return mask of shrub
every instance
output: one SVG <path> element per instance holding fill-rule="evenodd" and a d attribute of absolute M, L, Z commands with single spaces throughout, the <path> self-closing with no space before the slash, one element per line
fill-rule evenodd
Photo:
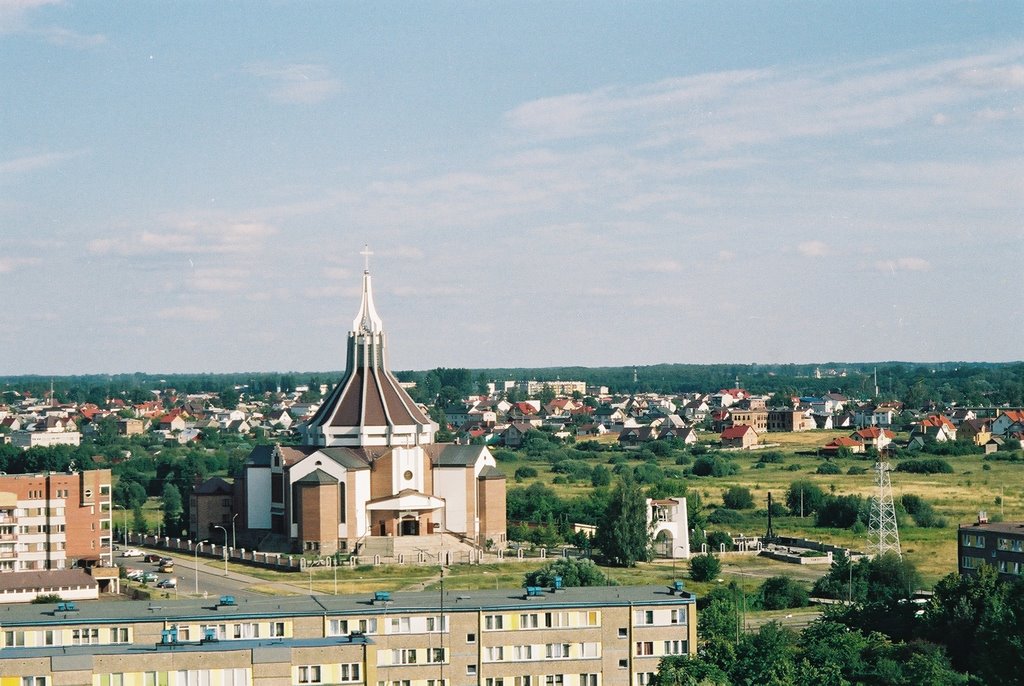
<path fill-rule="evenodd" d="M 567 587 L 594 586 L 602 586 L 615 585 L 614 580 L 609 579 L 592 560 L 581 558 L 561 558 L 526 574 L 524 580 L 524 586 L 553 586 L 555 576 L 561 576 L 563 585 Z"/>
<path fill-rule="evenodd" d="M 516 481 L 521 481 L 528 478 L 534 478 L 538 476 L 538 472 L 536 468 L 528 466 L 520 466 L 515 470 L 514 477 Z"/>
<path fill-rule="evenodd" d="M 645 463 L 637 466 L 634 470 L 634 476 L 637 482 L 644 484 L 653 484 L 664 480 L 665 476 L 664 471 L 655 464 Z"/>
<path fill-rule="evenodd" d="M 31 604 L 49 604 L 62 602 L 64 600 L 59 594 L 52 593 L 48 594 L 38 594 L 31 602 Z"/>
<path fill-rule="evenodd" d="M 910 473 L 927 474 L 935 474 L 939 473 L 950 474 L 954 472 L 953 467 L 947 461 L 939 459 L 914 459 L 899 462 L 894 471 Z"/>
<path fill-rule="evenodd" d="M 732 538 L 728 533 L 721 531 L 712 531 L 707 534 L 707 542 L 709 549 L 716 551 L 720 550 L 722 545 L 726 546 L 723 550 L 730 551 L 734 548 L 734 542 Z"/>
<path fill-rule="evenodd" d="M 608 486 L 611 482 L 611 471 L 602 465 L 597 465 L 593 467 L 591 474 L 591 484 L 595 487 Z"/>
<path fill-rule="evenodd" d="M 733 510 L 737 510 L 750 509 L 754 507 L 754 499 L 749 489 L 744 487 L 734 486 L 726 490 L 723 494 L 723 503 L 726 508 Z"/>
<path fill-rule="evenodd" d="M 940 528 L 944 528 L 947 523 L 946 519 L 938 516 L 931 504 L 919 496 L 912 494 L 904 494 L 901 499 L 901 504 L 906 511 L 913 519 L 916 525 L 920 527 Z"/>
<path fill-rule="evenodd" d="M 711 581 L 718 577 L 721 570 L 721 563 L 713 554 L 709 553 L 692 557 L 690 561 L 690 577 L 695 581 Z"/>
<path fill-rule="evenodd" d="M 809 593 L 804 587 L 788 576 L 774 576 L 765 580 L 761 587 L 759 592 L 763 609 L 768 610 L 777 610 L 807 606 L 809 602 Z"/>
<path fill-rule="evenodd" d="M 675 464 L 681 466 L 689 465 L 692 461 L 692 459 L 689 455 L 685 454 L 679 454 L 675 459 Z"/>
<path fill-rule="evenodd" d="M 847 475 L 861 475 L 866 474 L 866 468 L 857 466 L 851 466 L 847 471 Z"/>
<path fill-rule="evenodd" d="M 786 504 L 792 514 L 809 514 L 818 510 L 825 498 L 825 494 L 820 487 L 808 480 L 792 481 L 786 495 Z"/>
<path fill-rule="evenodd" d="M 692 473 L 696 476 L 708 476 L 719 477 L 732 475 L 738 473 L 738 466 L 730 460 L 718 456 L 712 457 L 703 456 L 696 459 L 692 468 Z"/>
<path fill-rule="evenodd" d="M 844 496 L 831 496 L 826 498 L 818 510 L 815 525 L 819 527 L 850 528 L 857 522 L 864 502 L 860 496 L 854 495 L 846 495 Z"/>
<path fill-rule="evenodd" d="M 758 462 L 767 464 L 772 463 L 781 463 L 784 461 L 783 454 L 777 451 L 767 451 L 760 454 Z"/>
<path fill-rule="evenodd" d="M 837 475 L 842 473 L 840 466 L 832 462 L 826 462 L 828 461 L 820 463 L 816 470 L 816 474 L 827 475 Z"/>
<path fill-rule="evenodd" d="M 714 524 L 737 524 L 741 522 L 743 518 L 741 514 L 737 511 L 725 508 L 717 508 L 708 515 L 707 521 Z"/>
<path fill-rule="evenodd" d="M 788 471 L 794 472 L 796 471 L 800 471 L 800 465 L 796 464 L 791 464 L 786 467 L 787 472 Z"/>

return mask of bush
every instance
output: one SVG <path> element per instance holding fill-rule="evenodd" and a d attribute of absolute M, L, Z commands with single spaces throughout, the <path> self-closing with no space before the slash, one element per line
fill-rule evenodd
<path fill-rule="evenodd" d="M 534 478 L 538 476 L 538 472 L 536 468 L 528 466 L 522 466 L 515 469 L 514 477 L 516 481 L 521 481 L 530 478 Z"/>
<path fill-rule="evenodd" d="M 596 586 L 616 585 L 614 580 L 609 579 L 592 560 L 581 558 L 561 558 L 526 574 L 524 580 L 524 586 L 554 586 L 554 576 L 561 576 L 563 585 L 567 587 Z"/>
<path fill-rule="evenodd" d="M 837 475 L 842 473 L 840 466 L 832 462 L 826 462 L 828 461 L 820 463 L 816 470 L 816 473 L 822 475 Z"/>
<path fill-rule="evenodd" d="M 945 518 L 938 516 L 931 504 L 919 496 L 912 494 L 904 494 L 901 499 L 901 503 L 906 511 L 913 519 L 916 525 L 920 527 L 943 528 L 948 524 Z"/>
<path fill-rule="evenodd" d="M 809 602 L 809 593 L 804 587 L 788 576 L 776 576 L 766 579 L 759 591 L 763 610 L 777 610 L 807 606 Z"/>
<path fill-rule="evenodd" d="M 850 528 L 857 522 L 864 502 L 860 496 L 854 495 L 827 497 L 818 510 L 815 524 L 817 527 Z"/>
<path fill-rule="evenodd" d="M 50 604 L 63 602 L 63 598 L 59 594 L 52 593 L 48 594 L 38 594 L 31 602 L 31 604 Z"/>
<path fill-rule="evenodd" d="M 718 456 L 712 457 L 703 456 L 696 459 L 692 468 L 692 474 L 696 476 L 708 476 L 719 477 L 732 475 L 738 473 L 738 466 L 731 461 Z"/>
<path fill-rule="evenodd" d="M 723 502 L 725 507 L 732 510 L 737 510 L 750 509 L 754 507 L 754 499 L 749 489 L 744 487 L 734 486 L 726 490 L 723 494 Z"/>
<path fill-rule="evenodd" d="M 861 475 L 866 474 L 867 471 L 866 468 L 857 466 L 851 466 L 847 471 L 847 475 Z"/>
<path fill-rule="evenodd" d="M 731 551 L 734 546 L 734 542 L 732 538 L 728 533 L 721 531 L 712 531 L 707 534 L 707 543 L 710 550 L 719 551 L 724 544 L 724 551 Z"/>
<path fill-rule="evenodd" d="M 608 486 L 611 482 L 611 471 L 602 465 L 597 465 L 593 467 L 591 474 L 591 484 L 595 487 Z"/>
<path fill-rule="evenodd" d="M 787 472 L 788 471 L 795 472 L 800 470 L 800 465 L 798 464 L 791 464 L 786 467 Z"/>
<path fill-rule="evenodd" d="M 717 508 L 708 515 L 707 521 L 714 524 L 737 524 L 741 522 L 743 518 L 741 514 L 734 510 L 723 508 Z"/>
<path fill-rule="evenodd" d="M 792 481 L 786 495 L 786 504 L 791 513 L 798 515 L 802 513 L 806 515 L 815 512 L 825 500 L 825 494 L 820 487 L 808 480 Z"/>
<path fill-rule="evenodd" d="M 717 558 L 712 554 L 709 553 L 692 557 L 690 561 L 690 577 L 695 581 L 701 582 L 706 581 L 711 581 L 718 577 L 721 570 L 721 564 Z"/>
<path fill-rule="evenodd" d="M 894 471 L 901 472 L 923 474 L 935 474 L 939 473 L 950 474 L 954 472 L 953 467 L 947 461 L 939 459 L 913 459 L 899 462 Z"/>
<path fill-rule="evenodd" d="M 768 451 L 760 454 L 758 461 L 759 463 L 770 464 L 782 463 L 784 460 L 783 453 L 776 451 Z"/>

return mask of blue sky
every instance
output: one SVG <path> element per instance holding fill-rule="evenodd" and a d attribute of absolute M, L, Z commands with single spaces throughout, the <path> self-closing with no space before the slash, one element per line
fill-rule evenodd
<path fill-rule="evenodd" d="M 393 368 L 740 362 L 1022 359 L 1024 260 L 1024 3 L 893 3 L 325 2 L 193 3 L 0 0 L 0 290 L 5 316 L 0 332 L 0 373 L 193 372 L 338 369 L 358 296 L 363 244 L 370 244 L 377 305 L 390 336 Z"/>

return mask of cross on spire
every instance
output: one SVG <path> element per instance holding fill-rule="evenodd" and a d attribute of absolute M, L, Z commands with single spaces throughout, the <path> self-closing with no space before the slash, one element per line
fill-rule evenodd
<path fill-rule="evenodd" d="M 369 272 L 369 257 L 375 253 L 369 250 L 368 244 L 364 244 L 364 250 L 359 253 L 364 256 L 364 272 L 367 273 Z"/>

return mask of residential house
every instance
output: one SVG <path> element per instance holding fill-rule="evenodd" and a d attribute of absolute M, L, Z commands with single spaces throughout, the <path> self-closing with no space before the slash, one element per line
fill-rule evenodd
<path fill-rule="evenodd" d="M 889 430 L 878 426 L 873 426 L 860 429 L 851 434 L 851 438 L 860 442 L 867 448 L 872 447 L 879 451 L 883 451 L 892 441 L 892 435 Z"/>
<path fill-rule="evenodd" d="M 991 425 L 991 420 L 985 419 L 972 418 L 961 421 L 957 428 L 957 436 L 962 440 L 971 440 L 974 445 L 983 446 L 992 438 Z"/>
<path fill-rule="evenodd" d="M 1016 424 L 1024 424 L 1024 410 L 1014 409 L 1003 409 L 1000 413 L 993 421 L 991 427 L 993 435 L 1007 437 L 1011 431 L 1011 427 Z"/>
<path fill-rule="evenodd" d="M 842 449 L 847 449 L 851 453 L 861 453 L 865 452 L 865 446 L 862 442 L 849 437 L 839 437 L 819 448 L 819 455 L 832 456 L 838 455 Z"/>
<path fill-rule="evenodd" d="M 752 427 L 745 425 L 737 425 L 726 428 L 722 431 L 720 436 L 721 442 L 723 448 L 732 448 L 749 449 L 758 444 L 759 438 L 757 433 Z"/>

